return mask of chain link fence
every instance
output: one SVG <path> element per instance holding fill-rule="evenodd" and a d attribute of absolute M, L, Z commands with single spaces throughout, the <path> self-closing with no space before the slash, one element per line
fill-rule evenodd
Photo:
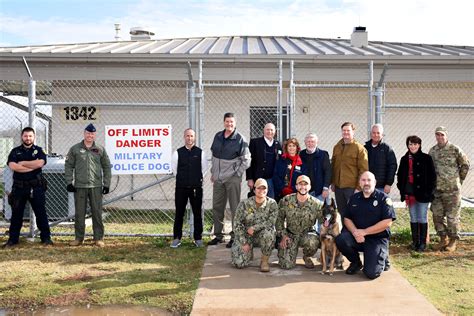
<path fill-rule="evenodd" d="M 224 129 L 223 121 L 225 112 L 234 112 L 236 121 L 236 130 L 244 136 L 248 142 L 253 138 L 262 136 L 265 124 L 270 122 L 274 123 L 277 128 L 277 135 L 279 129 L 284 127 L 278 125 L 279 106 L 278 108 L 278 87 L 277 83 L 220 82 L 203 82 L 204 100 L 204 115 L 202 124 L 204 127 L 202 135 L 202 147 L 208 154 L 208 158 L 212 157 L 210 150 L 214 136 L 217 132 Z M 211 224 L 203 228 L 209 231 L 212 225 L 212 185 L 209 172 L 204 180 L 204 194 L 205 222 Z M 246 198 L 249 191 L 244 174 L 241 186 L 241 199 Z M 230 211 L 226 213 L 226 218 L 230 220 Z"/>
<path fill-rule="evenodd" d="M 223 129 L 223 115 L 227 112 L 235 112 L 238 131 L 247 139 L 261 136 L 266 123 L 273 122 L 282 141 L 291 135 L 296 136 L 304 149 L 304 136 L 309 132 L 315 132 L 319 137 L 319 147 L 332 154 L 332 148 L 341 137 L 340 126 L 345 120 L 356 124 L 356 139 L 363 144 L 368 138 L 367 129 L 373 114 L 369 106 L 369 86 L 365 80 L 368 71 L 360 70 L 360 80 L 347 82 L 300 81 L 296 70 L 295 80 L 283 82 L 281 68 L 275 67 L 275 81 L 206 81 L 202 73 L 194 95 L 186 78 L 181 81 L 81 80 L 37 81 L 36 116 L 37 144 L 46 149 L 50 156 L 44 172 L 50 184 L 47 196 L 47 209 L 57 235 L 74 235 L 72 195 L 65 191 L 64 168 L 65 156 L 72 145 L 82 140 L 84 127 L 91 122 L 97 127 L 97 143 L 105 145 L 105 127 L 112 125 L 145 125 L 168 124 L 172 126 L 172 151 L 183 145 L 182 132 L 192 124 L 192 115 L 196 115 L 198 143 L 205 151 L 210 161 L 210 149 L 215 133 Z M 379 113 L 385 128 L 385 140 L 394 148 L 398 160 L 406 152 L 405 137 L 414 133 L 423 139 L 423 149 L 426 153 L 435 142 L 434 129 L 439 125 L 448 126 L 450 140 L 462 148 L 472 161 L 474 148 L 470 141 L 473 131 L 474 83 L 385 83 L 383 112 Z M 143 175 L 113 175 L 110 194 L 104 197 L 104 218 L 106 235 L 149 235 L 172 236 L 174 213 L 174 176 L 159 173 Z M 19 145 L 21 128 L 29 126 L 27 82 L 0 81 L 0 149 L 0 172 L 4 175 L 7 156 L 12 147 Z M 204 233 L 212 232 L 212 185 L 208 171 L 204 178 Z M 463 196 L 473 199 L 474 195 L 474 176 L 472 169 L 463 186 Z M 188 211 L 183 232 L 191 232 L 191 215 Z M 246 197 L 248 189 L 244 178 L 242 184 L 242 198 Z M 3 217 L 9 219 L 8 206 L 3 202 Z M 399 194 L 394 185 L 392 197 L 399 200 Z M 1 185 L 1 191 L 7 190 L 7 185 Z M 190 109 L 194 103 L 198 108 Z M 92 231 L 89 224 L 87 233 Z"/>
<path fill-rule="evenodd" d="M 442 125 L 448 128 L 448 140 L 457 145 L 464 151 L 471 161 L 471 169 L 462 187 L 462 195 L 467 198 L 474 199 L 474 177 L 473 166 L 474 148 L 471 139 L 474 134 L 474 93 L 474 82 L 465 82 L 454 83 L 438 82 L 436 83 L 387 83 L 385 89 L 385 110 L 382 116 L 386 142 L 394 148 L 398 161 L 407 151 L 405 143 L 406 137 L 410 135 L 418 135 L 422 140 L 422 150 L 427 153 L 436 143 L 434 132 L 436 127 Z M 394 197 L 399 199 L 399 192 L 395 189 L 393 193 Z"/>

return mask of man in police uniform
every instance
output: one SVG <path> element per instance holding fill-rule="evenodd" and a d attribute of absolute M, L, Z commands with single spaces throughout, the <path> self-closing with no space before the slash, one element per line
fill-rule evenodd
<path fill-rule="evenodd" d="M 103 241 L 104 229 L 102 218 L 102 195 L 109 193 L 111 177 L 111 166 L 109 158 L 104 148 L 95 143 L 96 135 L 96 129 L 93 124 L 89 124 L 84 131 L 84 140 L 77 144 L 71 147 L 67 155 L 65 165 L 65 176 L 68 192 L 74 192 L 75 204 L 75 240 L 69 244 L 72 246 L 78 246 L 83 243 L 85 232 L 85 218 L 87 205 L 87 201 L 89 200 L 92 216 L 94 242 L 99 247 L 104 247 L 105 245 Z"/>
<path fill-rule="evenodd" d="M 470 168 L 470 164 L 466 154 L 457 146 L 448 142 L 447 131 L 447 127 L 440 126 L 435 129 L 435 133 L 437 144 L 430 149 L 429 154 L 432 158 L 435 166 L 436 174 L 436 188 L 434 194 L 434 199 L 431 205 L 431 209 L 433 213 L 433 220 L 436 231 L 440 238 L 439 244 L 434 248 L 437 250 L 445 250 L 452 252 L 456 250 L 456 243 L 459 238 L 461 201 L 461 186 Z M 449 237 L 449 244 L 447 238 L 447 237 Z"/>
<path fill-rule="evenodd" d="M 388 250 L 390 231 L 390 227 L 395 217 L 392 200 L 383 192 L 375 189 L 376 184 L 375 175 L 368 170 L 361 175 L 359 182 L 362 191 L 354 194 L 349 200 L 346 215 L 344 219 L 344 228 L 342 232 L 336 239 L 336 243 L 338 248 L 341 252 L 351 263 L 346 273 L 351 275 L 356 273 L 363 267 L 363 272 L 368 278 L 373 279 L 379 277 L 384 270 L 388 254 Z M 359 251 L 363 251 L 364 255 L 364 264 L 363 266 L 359 256 Z"/>
<path fill-rule="evenodd" d="M 202 186 L 204 173 L 207 168 L 207 160 L 204 151 L 195 145 L 195 131 L 189 128 L 184 131 L 184 137 L 185 145 L 174 152 L 172 156 L 172 168 L 173 172 L 176 176 L 175 201 L 175 208 L 176 208 L 173 232 L 174 239 L 170 246 L 172 248 L 178 248 L 181 244 L 183 220 L 188 200 L 190 201 L 193 214 L 194 224 L 194 229 L 193 236 L 196 247 L 203 247 L 202 236 L 203 227 L 202 218 L 202 210 L 203 190 Z"/>
<path fill-rule="evenodd" d="M 269 263 L 268 261 L 275 244 L 275 224 L 278 213 L 278 206 L 275 200 L 267 196 L 268 188 L 267 180 L 260 178 L 255 181 L 255 195 L 245 200 L 241 201 L 237 208 L 234 220 L 234 226 L 235 240 L 232 246 L 232 264 L 238 268 L 244 268 L 249 264 L 253 255 L 253 247 L 257 245 L 260 246 L 262 254 L 260 268 L 260 272 L 270 272 Z"/>
<path fill-rule="evenodd" d="M 320 240 L 314 229 L 315 222 L 322 219 L 322 202 L 309 194 L 311 186 L 310 178 L 305 175 L 300 175 L 296 181 L 296 189 L 297 193 L 290 194 L 281 199 L 279 203 L 279 212 L 276 224 L 277 238 L 280 240 L 278 250 L 279 264 L 281 268 L 286 269 L 294 268 L 296 264 L 296 259 L 299 247 L 303 247 L 303 258 L 306 268 L 310 269 L 314 268 L 314 264 L 311 258 L 316 252 L 320 244 Z"/>
<path fill-rule="evenodd" d="M 36 222 L 39 229 L 41 242 L 45 245 L 54 245 L 51 240 L 49 223 L 45 207 L 45 199 L 46 183 L 42 176 L 42 168 L 47 162 L 46 154 L 41 147 L 34 145 L 35 137 L 34 129 L 30 127 L 25 127 L 21 132 L 22 145 L 16 147 L 10 152 L 7 163 L 13 172 L 13 182 L 12 191 L 9 197 L 9 202 L 12 208 L 12 214 L 9 232 L 9 238 L 7 242 L 3 247 L 8 248 L 16 246 L 19 242 L 19 237 L 23 221 L 24 209 L 28 200 L 36 216 Z"/>

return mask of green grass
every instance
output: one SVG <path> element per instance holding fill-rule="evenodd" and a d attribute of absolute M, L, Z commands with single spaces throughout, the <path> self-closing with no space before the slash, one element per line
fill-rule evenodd
<path fill-rule="evenodd" d="M 177 314 L 190 314 L 206 252 L 205 248 L 196 249 L 186 237 L 181 248 L 169 249 L 170 238 L 106 238 L 107 247 L 103 249 L 93 247 L 89 244 L 79 248 L 72 248 L 66 245 L 72 238 L 56 238 L 54 248 L 44 248 L 37 243 L 27 244 L 23 239 L 20 247 L 0 252 L 0 308 L 32 308 L 44 306 L 131 304 L 132 305 L 147 305 L 162 308 Z M 435 252 L 429 247 L 428 251 L 420 254 L 411 251 L 406 247 L 410 243 L 409 218 L 407 210 L 399 209 L 393 228 L 394 233 L 391 244 L 391 261 L 400 273 L 443 313 L 451 315 L 474 315 L 474 238 L 464 236 L 456 253 Z M 172 223 L 168 216 L 160 217 L 163 223 L 158 224 L 150 222 L 156 215 L 151 216 L 149 211 L 128 213 L 123 211 L 109 216 L 105 225 L 107 231 L 140 232 L 160 233 L 160 228 L 172 232 Z M 474 208 L 464 208 L 462 212 L 463 231 L 474 231 Z M 137 220 L 131 223 L 124 223 L 120 218 L 124 216 L 136 216 Z M 205 231 L 210 229 L 210 217 L 207 217 Z M 73 233 L 73 225 L 68 229 Z M 7 241 L 4 236 L 0 242 Z"/>
<path fill-rule="evenodd" d="M 407 246 L 409 242 L 410 237 L 405 234 L 394 236 L 391 245 L 391 258 L 392 262 L 398 271 L 421 293 L 437 308 L 443 313 L 447 315 L 474 315 L 474 240 L 471 236 L 461 240 L 456 252 L 452 253 L 434 251 L 430 248 L 426 253 L 419 253 L 408 250 Z M 437 237 L 432 243 L 437 242 Z"/>
<path fill-rule="evenodd" d="M 394 234 L 402 233 L 409 233 L 410 225 L 410 221 L 408 209 L 404 208 L 400 208 L 396 210 L 397 219 L 393 223 L 391 229 Z M 474 232 L 474 208 L 463 208 L 461 211 L 461 232 Z M 428 221 L 430 228 L 430 234 L 436 234 L 432 225 L 432 212 L 428 210 Z"/>
<path fill-rule="evenodd" d="M 135 239 L 115 238 L 107 241 L 106 248 L 101 249 L 87 245 L 82 247 L 74 248 L 67 246 L 66 240 L 57 240 L 54 248 L 44 248 L 37 243 L 31 244 L 22 243 L 20 247 L 2 252 L 0 259 L 0 306 L 4 308 L 32 308 L 42 306 L 58 306 L 95 304 L 99 305 L 118 304 L 145 305 L 159 307 L 178 314 L 190 314 L 195 293 L 205 257 L 205 248 L 197 249 L 188 240 L 178 249 L 169 249 L 169 240 L 146 238 Z"/>

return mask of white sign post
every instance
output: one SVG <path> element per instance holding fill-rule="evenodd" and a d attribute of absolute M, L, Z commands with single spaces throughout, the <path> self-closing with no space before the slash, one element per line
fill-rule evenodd
<path fill-rule="evenodd" d="M 105 127 L 106 132 L 105 139 L 106 149 L 111 161 L 112 167 L 112 174 L 169 174 L 172 172 L 171 167 L 172 148 L 171 131 L 171 125 L 110 125 Z"/>

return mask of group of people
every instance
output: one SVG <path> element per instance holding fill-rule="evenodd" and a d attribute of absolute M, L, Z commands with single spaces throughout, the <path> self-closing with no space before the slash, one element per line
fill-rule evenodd
<path fill-rule="evenodd" d="M 302 151 L 297 138 L 289 138 L 282 145 L 275 137 L 275 127 L 271 122 L 265 125 L 262 137 L 252 139 L 247 143 L 245 137 L 236 130 L 236 119 L 234 113 L 224 113 L 224 130 L 216 133 L 211 146 L 211 181 L 213 185 L 212 201 L 214 237 L 207 245 L 223 243 L 224 212 L 228 201 L 232 216 L 232 230 L 226 247 L 231 249 L 233 264 L 239 268 L 247 265 L 252 257 L 252 247 L 258 244 L 262 250 L 261 271 L 269 271 L 268 258 L 276 243 L 281 268 L 294 268 L 298 246 L 303 248 L 305 267 L 315 267 L 311 259 L 320 244 L 314 222 L 321 219 L 321 209 L 324 201 L 328 201 L 330 191 L 334 192 L 337 206 L 345 228 L 336 240 L 340 252 L 352 262 L 346 272 L 351 275 L 364 267 L 365 274 L 372 279 L 389 268 L 388 253 L 389 228 L 396 215 L 389 195 L 396 175 L 402 201 L 406 201 L 410 214 L 413 250 L 425 251 L 428 230 L 427 211 L 430 202 L 433 213 L 434 228 L 441 239 L 435 249 L 454 251 L 459 237 L 461 186 L 469 171 L 469 160 L 460 148 L 448 141 L 448 130 L 442 126 L 435 128 L 436 143 L 426 155 L 421 149 L 421 140 L 416 134 L 406 138 L 408 152 L 401 158 L 397 173 L 397 162 L 393 149 L 383 141 L 383 125 L 375 124 L 371 130 L 371 139 L 363 145 L 354 139 L 355 127 L 350 121 L 341 125 L 342 139 L 334 146 L 331 159 L 328 152 L 319 148 L 317 135 L 309 132 L 304 139 L 305 147 Z M 84 129 L 84 139 L 69 150 L 65 163 L 66 190 L 75 194 L 75 240 L 69 244 L 77 247 L 84 242 L 86 209 L 89 203 L 92 215 L 94 244 L 103 248 L 102 197 L 109 192 L 111 173 L 110 160 L 104 148 L 96 143 L 96 128 L 91 123 Z M 21 132 L 22 144 L 11 151 L 8 158 L 8 165 L 13 171 L 13 186 L 9 196 L 12 213 L 9 238 L 4 247 L 15 247 L 18 243 L 26 201 L 30 201 L 36 216 L 42 244 L 52 245 L 45 203 L 46 182 L 40 170 L 48 161 L 42 148 L 34 144 L 35 132 L 29 126 Z M 183 219 L 187 202 L 190 201 L 194 217 L 194 244 L 202 248 L 202 224 L 203 175 L 208 166 L 205 151 L 195 145 L 195 131 L 187 128 L 184 132 L 184 145 L 173 153 L 171 166 L 176 178 L 175 201 L 176 210 L 171 247 L 176 248 L 181 244 Z M 252 196 L 241 202 L 241 183 L 244 172 Z M 364 251 L 364 266 L 360 261 L 358 251 Z"/>
<path fill-rule="evenodd" d="M 211 146 L 212 157 L 211 176 L 213 187 L 212 207 L 213 211 L 214 237 L 207 245 L 216 245 L 224 242 L 223 226 L 225 206 L 229 202 L 232 218 L 232 230 L 226 247 L 231 248 L 232 262 L 238 268 L 246 267 L 253 257 L 253 246 L 261 246 L 262 256 L 260 268 L 264 272 L 269 270 L 268 259 L 276 243 L 280 268 L 289 269 L 295 266 L 298 248 L 303 247 L 303 261 L 307 268 L 315 267 L 312 258 L 320 244 L 315 222 L 321 219 L 321 209 L 324 201 L 328 201 L 330 191 L 334 192 L 337 205 L 344 227 L 336 242 L 341 252 L 351 263 L 346 273 L 353 274 L 363 268 L 369 278 L 377 278 L 383 270 L 389 270 L 388 249 L 391 222 L 396 218 L 392 201 L 389 196 L 396 178 L 402 201 L 406 201 L 409 210 L 414 251 L 425 251 L 428 230 L 427 223 L 427 211 L 430 202 L 432 207 L 434 225 L 441 242 L 434 249 L 454 251 L 459 237 L 460 201 L 460 187 L 469 169 L 469 160 L 460 148 L 447 140 L 447 128 L 440 126 L 435 131 L 437 142 L 428 155 L 421 152 L 421 139 L 415 135 L 407 137 L 406 144 L 408 151 L 400 160 L 399 169 L 394 151 L 383 139 L 384 133 L 382 124 L 375 124 L 371 130 L 371 139 L 363 145 L 354 139 L 355 127 L 351 122 L 344 122 L 341 127 L 342 139 L 334 146 L 331 159 L 328 152 L 318 147 L 318 136 L 309 132 L 304 139 L 305 147 L 302 151 L 297 138 L 289 138 L 282 145 L 275 137 L 275 127 L 271 122 L 265 125 L 262 137 L 251 139 L 248 146 L 244 137 L 236 129 L 236 120 L 233 113 L 225 113 L 224 118 L 224 130 L 216 133 Z M 175 153 L 176 191 L 182 184 L 181 177 L 186 178 L 194 217 L 194 238 L 197 246 L 201 246 L 202 220 L 201 214 L 202 194 L 202 178 L 206 165 L 204 152 L 186 139 L 189 133 L 194 140 L 194 131 L 189 129 L 185 131 L 185 145 Z M 182 236 L 181 229 L 186 200 L 177 198 L 174 239 L 170 247 L 178 247 Z M 240 201 L 241 183 L 245 171 L 250 198 Z M 196 150 L 194 163 L 189 160 L 189 155 Z M 359 258 L 359 250 L 364 252 L 364 265 Z M 198 180 L 192 185 L 188 184 L 195 175 Z M 198 202 L 191 200 L 197 194 Z"/>
<path fill-rule="evenodd" d="M 78 246 L 83 243 L 85 234 L 85 221 L 86 211 L 89 204 L 92 216 L 94 244 L 99 247 L 104 247 L 104 227 L 102 219 L 102 200 L 103 194 L 108 194 L 111 180 L 111 166 L 109 158 L 104 148 L 95 143 L 96 135 L 96 129 L 93 124 L 89 124 L 84 131 L 84 139 L 70 148 L 65 160 L 65 178 L 67 185 L 65 189 L 69 192 L 74 192 L 75 210 L 75 240 L 70 243 L 71 246 Z M 13 172 L 13 183 L 11 192 L 8 192 L 8 202 L 12 209 L 9 232 L 9 238 L 2 248 L 12 248 L 17 246 L 23 221 L 25 205 L 28 200 L 36 217 L 36 221 L 40 234 L 41 243 L 47 246 L 53 245 L 48 218 L 45 206 L 45 195 L 47 188 L 47 181 L 43 175 L 42 168 L 47 162 L 47 156 L 42 148 L 34 144 L 35 138 L 35 132 L 33 128 L 27 127 L 22 130 L 21 135 L 22 144 L 12 149 L 8 157 L 7 165 Z"/>

